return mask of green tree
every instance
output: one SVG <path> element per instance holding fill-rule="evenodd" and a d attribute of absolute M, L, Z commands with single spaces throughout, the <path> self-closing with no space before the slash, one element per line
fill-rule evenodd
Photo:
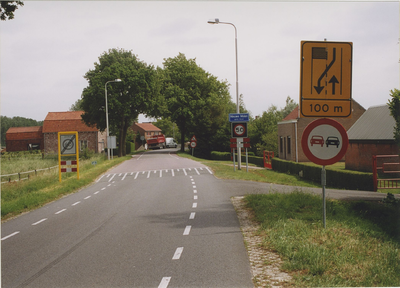
<path fill-rule="evenodd" d="M 73 103 L 69 109 L 69 111 L 80 111 L 84 110 L 82 108 L 82 99 L 78 99 L 74 104 Z"/>
<path fill-rule="evenodd" d="M 24 6 L 24 3 L 21 1 L 0 1 L 0 19 L 4 21 L 14 19 L 14 13 L 18 8 L 18 6 Z"/>
<path fill-rule="evenodd" d="M 166 138 L 167 137 L 174 137 L 176 141 L 176 139 L 180 139 L 180 134 L 179 129 L 175 123 L 171 121 L 172 120 L 168 117 L 162 117 L 164 118 L 157 119 L 157 121 L 153 123 L 155 126 L 162 130 L 162 131 Z"/>
<path fill-rule="evenodd" d="M 389 101 L 388 105 L 390 110 L 390 114 L 394 117 L 396 123 L 394 129 L 394 137 L 396 142 L 400 147 L 400 90 L 396 89 L 392 89 L 391 92 L 390 96 L 392 97 Z"/>
<path fill-rule="evenodd" d="M 289 95 L 286 100 L 286 103 L 285 107 L 279 110 L 275 105 L 271 105 L 267 111 L 264 111 L 262 115 L 257 117 L 249 122 L 249 136 L 251 140 L 252 146 L 252 151 L 256 153 L 256 155 L 261 156 L 264 150 L 269 151 L 273 151 L 277 156 L 278 150 L 278 143 L 277 139 L 278 135 L 277 132 L 278 122 L 285 118 L 293 109 L 297 107 L 297 103 L 295 103 L 293 99 L 291 99 Z"/>
<path fill-rule="evenodd" d="M 181 53 L 174 58 L 164 59 L 164 94 L 169 113 L 169 117 L 178 127 L 181 134 L 180 144 L 182 144 L 194 134 L 195 134 L 198 140 L 196 151 L 200 152 L 206 156 L 211 150 L 216 149 L 222 139 L 229 145 L 229 129 L 227 132 L 228 123 L 229 105 L 231 102 L 227 83 L 218 81 L 216 77 L 208 73 L 196 64 L 195 59 L 186 59 L 185 55 Z M 180 151 L 184 150 L 183 144 Z"/>
<path fill-rule="evenodd" d="M 147 116 L 154 117 L 161 115 L 162 107 L 162 100 L 160 92 L 161 86 L 161 71 L 139 60 L 137 56 L 130 51 L 122 49 L 111 49 L 99 56 L 99 62 L 96 61 L 94 69 L 90 70 L 85 74 L 84 78 L 88 80 L 89 84 L 83 91 L 81 107 L 84 111 L 82 118 L 87 125 L 95 126 L 102 131 L 106 130 L 105 96 L 105 85 L 107 81 L 121 78 L 122 82 L 112 82 L 107 85 L 107 91 L 108 113 L 110 132 L 114 132 L 118 135 L 119 151 L 119 156 L 126 155 L 126 147 L 125 143 L 128 129 L 139 114 L 143 114 Z"/>

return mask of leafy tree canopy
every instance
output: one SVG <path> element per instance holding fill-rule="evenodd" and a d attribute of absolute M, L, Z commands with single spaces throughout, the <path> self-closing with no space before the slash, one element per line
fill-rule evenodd
<path fill-rule="evenodd" d="M 400 147 L 400 90 L 396 89 L 392 89 L 391 92 L 390 96 L 392 97 L 389 101 L 389 103 L 388 103 L 391 115 L 393 116 L 396 122 L 396 124 L 394 128 L 394 137 L 396 142 Z"/>
<path fill-rule="evenodd" d="M 125 144 L 127 131 L 139 114 L 144 114 L 151 117 L 158 117 L 163 109 L 163 102 L 160 94 L 161 84 L 161 71 L 139 60 L 137 56 L 130 51 L 122 49 L 111 49 L 99 56 L 99 61 L 94 64 L 94 69 L 87 72 L 84 77 L 90 84 L 83 90 L 82 97 L 81 108 L 86 112 L 81 116 L 85 123 L 92 126 L 95 126 L 103 132 L 106 128 L 105 90 L 107 87 L 107 93 L 108 113 L 110 132 L 114 131 L 118 134 L 119 150 L 119 156 L 125 155 Z M 123 82 L 109 82 L 105 88 L 107 82 L 120 78 Z"/>
<path fill-rule="evenodd" d="M 24 4 L 22 1 L 0 1 L 0 19 L 4 21 L 14 19 L 14 11 L 18 9 L 18 5 L 21 6 L 25 5 Z"/>
<path fill-rule="evenodd" d="M 168 115 L 173 122 L 176 123 L 181 133 L 181 144 L 193 134 L 200 140 L 196 149 L 206 156 L 211 151 L 216 149 L 219 143 L 223 143 L 220 136 L 223 136 L 225 142 L 229 145 L 229 129 L 227 132 L 228 123 L 228 114 L 236 110 L 229 111 L 232 106 L 227 83 L 218 81 L 216 77 L 208 73 L 196 64 L 195 59 L 188 59 L 181 53 L 174 58 L 164 59 L 164 88 L 163 90 L 168 110 Z M 181 147 L 183 152 L 184 146 Z"/>

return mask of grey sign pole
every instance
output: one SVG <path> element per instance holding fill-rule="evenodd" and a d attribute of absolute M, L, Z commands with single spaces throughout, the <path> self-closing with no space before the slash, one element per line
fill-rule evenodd
<path fill-rule="evenodd" d="M 321 183 L 322 187 L 323 201 L 323 223 L 325 229 L 326 227 L 326 193 L 325 189 L 326 183 L 326 172 L 325 165 L 322 166 L 321 175 Z"/>

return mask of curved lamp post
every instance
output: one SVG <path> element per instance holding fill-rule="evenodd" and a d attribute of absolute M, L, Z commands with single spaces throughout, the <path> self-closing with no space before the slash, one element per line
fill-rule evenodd
<path fill-rule="evenodd" d="M 235 44 L 236 64 L 236 113 L 240 113 L 239 108 L 239 101 L 238 74 L 238 60 L 237 41 L 237 31 L 236 27 L 233 23 L 227 22 L 220 22 L 218 18 L 213 19 L 215 20 L 209 20 L 208 23 L 211 24 L 227 24 L 233 26 L 235 30 Z M 238 168 L 240 171 L 241 167 L 241 149 L 237 149 L 238 151 Z"/>
<path fill-rule="evenodd" d="M 108 113 L 108 109 L 107 92 L 107 84 L 111 82 L 120 82 L 123 80 L 119 79 L 114 79 L 116 80 L 111 80 L 106 82 L 105 85 L 105 98 L 106 116 L 106 126 L 107 132 L 106 130 L 107 140 L 107 148 L 108 160 L 110 160 L 110 150 L 108 146 L 109 140 L 109 128 Z"/>

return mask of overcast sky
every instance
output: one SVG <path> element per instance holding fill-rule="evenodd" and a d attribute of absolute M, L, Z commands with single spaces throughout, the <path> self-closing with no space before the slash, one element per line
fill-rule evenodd
<path fill-rule="evenodd" d="M 1 21 L 0 31 L 1 47 L 0 61 L 1 69 L 1 115 L 9 117 L 19 116 L 43 121 L 48 112 L 68 111 L 71 105 L 77 100 L 88 83 L 83 77 L 102 53 L 112 48 L 131 50 L 144 62 L 162 67 L 164 59 L 177 56 L 181 52 L 188 58 L 195 58 L 198 65 L 221 80 L 227 80 L 231 85 L 230 90 L 234 103 L 236 99 L 235 79 L 235 55 L 234 28 L 229 25 L 209 25 L 207 21 L 218 17 L 220 21 L 234 23 L 238 32 L 239 93 L 243 94 L 246 107 L 253 116 L 260 115 L 272 105 L 282 108 L 288 95 L 299 103 L 300 59 L 300 44 L 301 40 L 322 41 L 338 41 L 353 42 L 353 72 L 352 97 L 365 108 L 387 103 L 391 89 L 399 87 L 399 2 L 250 2 L 180 1 L 176 2 L 160 1 L 143 2 L 133 1 L 71 1 L 67 2 L 49 1 L 25 1 L 23 6 L 18 9 L 13 20 Z"/>

